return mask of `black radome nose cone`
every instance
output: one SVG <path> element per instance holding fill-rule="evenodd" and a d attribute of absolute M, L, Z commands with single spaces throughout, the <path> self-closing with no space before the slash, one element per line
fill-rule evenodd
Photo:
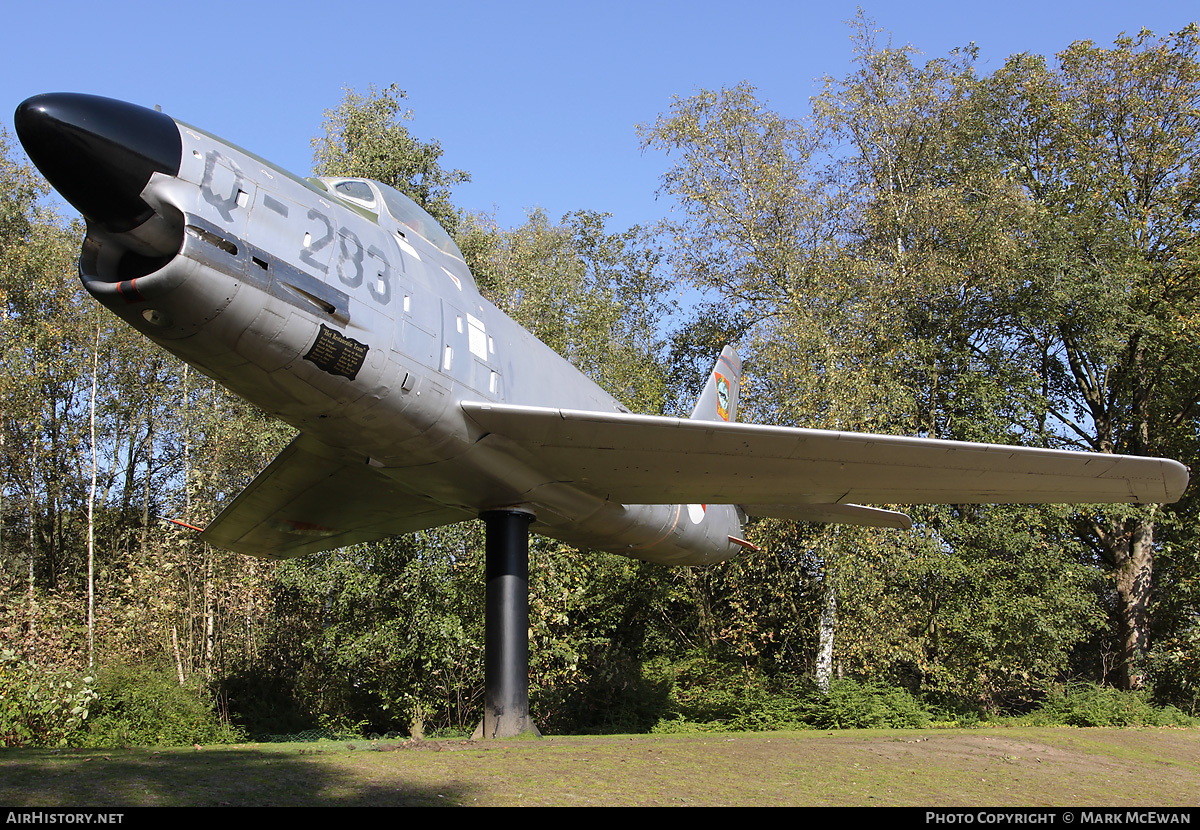
<path fill-rule="evenodd" d="M 112 233 L 125 232 L 143 223 L 154 211 L 139 197 L 154 171 L 178 176 L 182 150 L 181 136 L 173 119 L 159 112 L 118 100 L 77 93 L 48 93 L 25 100 L 15 111 L 14 126 L 29 157 L 56 190 L 90 222 Z"/>

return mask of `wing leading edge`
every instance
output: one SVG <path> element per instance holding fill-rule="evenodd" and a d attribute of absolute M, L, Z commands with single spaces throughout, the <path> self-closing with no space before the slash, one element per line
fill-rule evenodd
<path fill-rule="evenodd" d="M 542 469 L 556 479 L 626 504 L 723 503 L 751 506 L 753 514 L 799 518 L 806 513 L 816 520 L 904 526 L 899 514 L 858 507 L 858 503 L 910 504 L 1023 503 L 1164 503 L 1178 501 L 1189 480 L 1186 466 L 1164 459 L 696 420 L 483 403 L 463 403 L 462 408 L 482 429 L 505 436 L 536 456 Z M 795 509 L 797 505 L 840 505 L 846 516 Z"/>
<path fill-rule="evenodd" d="M 199 536 L 204 540 L 222 549 L 269 558 L 288 558 L 420 530 L 473 518 L 472 514 L 446 507 L 401 489 L 394 480 L 368 464 L 365 458 L 351 458 L 302 433 L 225 508 Z"/>

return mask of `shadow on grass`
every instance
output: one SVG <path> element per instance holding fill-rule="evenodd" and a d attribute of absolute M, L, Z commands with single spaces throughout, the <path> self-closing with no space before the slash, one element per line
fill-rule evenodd
<path fill-rule="evenodd" d="M 322 749 L 293 744 L 282 747 L 222 747 L 197 751 L 189 749 L 41 750 L 10 749 L 0 752 L 0 803 L 8 807 L 44 808 L 49 807 L 104 808 L 164 806 L 449 806 L 469 802 L 475 790 L 470 784 L 450 783 L 430 775 L 430 780 L 415 780 L 420 773 L 400 772 L 369 749 Z"/>

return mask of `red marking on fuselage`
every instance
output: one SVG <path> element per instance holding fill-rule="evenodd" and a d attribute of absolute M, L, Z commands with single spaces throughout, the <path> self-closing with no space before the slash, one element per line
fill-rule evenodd
<path fill-rule="evenodd" d="M 130 303 L 143 301 L 144 299 L 137 290 L 135 284 L 137 278 L 119 282 L 117 288 L 119 293 L 126 301 Z"/>

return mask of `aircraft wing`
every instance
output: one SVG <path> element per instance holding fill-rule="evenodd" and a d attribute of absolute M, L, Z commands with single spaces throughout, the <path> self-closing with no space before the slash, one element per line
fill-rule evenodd
<path fill-rule="evenodd" d="M 920 503 L 1161 503 L 1178 501 L 1188 483 L 1188 468 L 1171 460 L 1150 458 L 696 420 L 483 403 L 464 403 L 461 408 L 485 431 L 504 436 L 538 459 L 539 468 L 556 479 L 623 503 L 721 503 L 757 506 L 779 516 L 783 505 L 915 504 Z"/>
<path fill-rule="evenodd" d="M 200 538 L 222 549 L 269 558 L 288 558 L 474 518 L 472 514 L 447 508 L 405 491 L 384 473 L 366 463 L 366 458 L 351 458 L 301 434 L 227 507 L 200 533 Z"/>

